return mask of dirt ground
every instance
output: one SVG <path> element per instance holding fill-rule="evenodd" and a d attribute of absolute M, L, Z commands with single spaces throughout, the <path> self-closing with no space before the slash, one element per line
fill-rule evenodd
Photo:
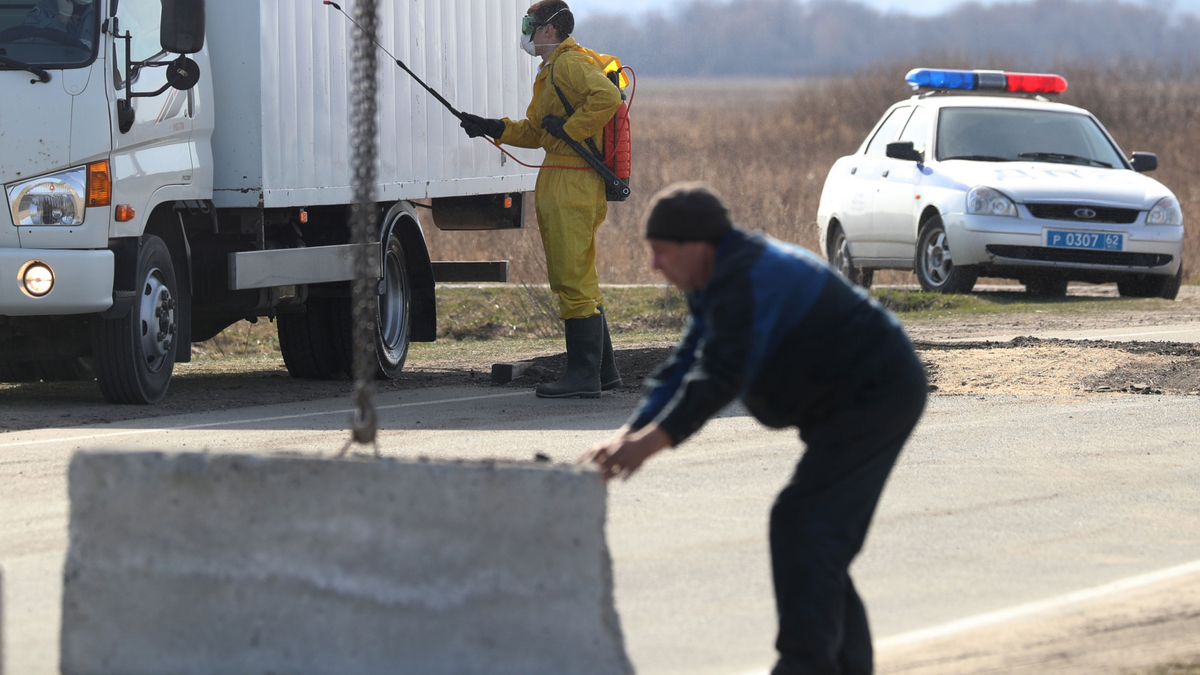
<path fill-rule="evenodd" d="M 1200 287 L 1185 287 L 1176 302 L 1143 310 L 1108 313 L 1041 312 L 966 316 L 928 321 L 917 315 L 906 319 L 906 328 L 925 363 L 934 395 L 1017 394 L 1055 396 L 1148 395 L 1200 395 L 1200 346 L 1169 343 L 1041 340 L 1024 336 L 1005 342 L 969 341 L 994 334 L 1025 335 L 1046 331 L 1181 324 L 1200 321 Z M 237 409 L 266 402 L 282 403 L 350 395 L 351 381 L 311 381 L 290 378 L 281 358 L 236 359 L 200 358 L 189 364 L 179 364 L 166 400 L 154 406 L 115 406 L 104 403 L 94 382 L 0 384 L 0 431 L 85 425 L 194 412 Z M 485 342 L 486 350 L 453 350 L 453 356 L 429 356 L 416 345 L 399 380 L 377 383 L 380 392 L 448 385 L 491 387 L 491 365 L 496 362 L 530 360 L 536 363 L 524 377 L 502 386 L 532 388 L 537 382 L 554 379 L 566 363 L 558 344 L 509 340 Z M 669 342 L 630 342 L 618 336 L 617 361 L 625 381 L 624 392 L 637 393 L 644 378 L 668 355 Z M 1072 286 L 1071 295 L 1115 296 L 1115 287 Z M 946 345 L 947 339 L 968 340 Z"/>

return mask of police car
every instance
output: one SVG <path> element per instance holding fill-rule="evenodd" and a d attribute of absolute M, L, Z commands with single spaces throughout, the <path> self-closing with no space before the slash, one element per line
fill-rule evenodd
<path fill-rule="evenodd" d="M 1067 81 L 1056 75 L 978 71 L 915 69 L 905 76 L 918 94 L 889 108 L 855 154 L 839 159 L 828 174 L 817 213 L 821 251 L 847 278 L 869 288 L 875 269 L 913 269 L 925 291 L 969 293 L 979 276 L 1017 279 L 1033 295 L 1064 296 L 1070 280 L 1098 283 L 1116 282 L 1121 296 L 1175 298 L 1182 278 L 1183 221 L 1180 204 L 1169 189 L 1144 174 L 1157 168 L 1157 155 L 1135 151 L 1128 160 L 1098 120 L 1088 111 L 1047 99 L 1067 89 Z"/>

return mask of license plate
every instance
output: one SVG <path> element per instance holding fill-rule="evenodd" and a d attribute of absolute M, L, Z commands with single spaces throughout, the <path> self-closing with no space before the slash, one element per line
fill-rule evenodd
<path fill-rule="evenodd" d="M 1109 251 L 1122 251 L 1124 246 L 1124 233 L 1099 233 L 1089 232 L 1046 230 L 1046 246 L 1053 247 Z"/>

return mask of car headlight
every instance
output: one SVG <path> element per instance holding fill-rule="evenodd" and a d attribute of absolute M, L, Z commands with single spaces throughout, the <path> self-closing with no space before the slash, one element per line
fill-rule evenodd
<path fill-rule="evenodd" d="M 1014 202 L 1004 194 L 991 188 L 979 186 L 968 191 L 966 213 L 976 215 L 987 215 L 1017 217 L 1019 213 Z"/>
<path fill-rule="evenodd" d="M 1183 219 L 1180 205 L 1176 198 L 1169 196 L 1159 200 L 1149 212 L 1146 219 L 1146 225 L 1182 225 Z"/>
<path fill-rule="evenodd" d="M 86 181 L 86 166 L 37 178 L 7 186 L 7 194 L 14 224 L 18 226 L 79 225 L 83 223 L 85 215 Z"/>

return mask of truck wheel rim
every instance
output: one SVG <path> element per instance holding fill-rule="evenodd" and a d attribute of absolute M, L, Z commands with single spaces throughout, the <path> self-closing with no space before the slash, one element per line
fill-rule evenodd
<path fill-rule="evenodd" d="M 404 272 L 397 253 L 393 248 L 389 247 L 386 252 L 384 262 L 384 294 L 379 301 L 380 331 L 384 346 L 390 351 L 397 349 L 401 343 L 405 334 L 405 324 L 407 319 L 404 306 Z"/>
<path fill-rule="evenodd" d="M 175 339 L 176 327 L 174 310 L 175 301 L 163 280 L 163 273 L 157 268 L 153 268 L 148 274 L 143 284 L 139 313 L 142 351 L 142 355 L 150 371 L 157 371 L 165 362 Z"/>

